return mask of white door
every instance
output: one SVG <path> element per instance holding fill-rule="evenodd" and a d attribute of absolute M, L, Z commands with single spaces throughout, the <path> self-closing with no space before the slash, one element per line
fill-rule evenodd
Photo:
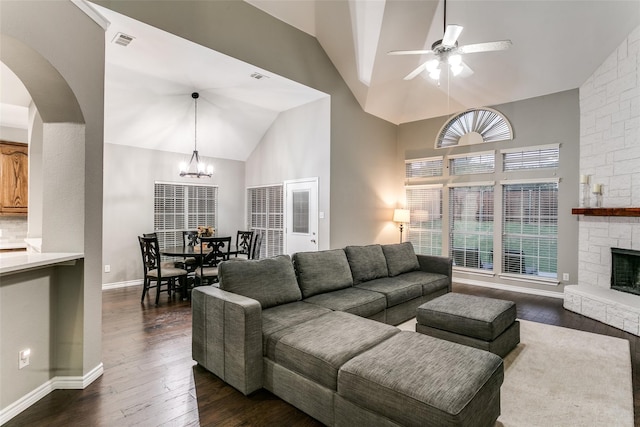
<path fill-rule="evenodd" d="M 285 218 L 286 229 L 285 234 L 285 252 L 291 255 L 297 252 L 301 252 L 318 251 L 318 178 L 310 178 L 309 179 L 290 181 L 285 181 L 285 199 L 286 203 Z"/>

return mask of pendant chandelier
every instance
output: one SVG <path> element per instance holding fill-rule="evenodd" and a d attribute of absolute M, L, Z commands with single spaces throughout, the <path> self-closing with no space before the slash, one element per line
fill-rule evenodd
<path fill-rule="evenodd" d="M 195 105 L 194 135 L 194 149 L 189 163 L 183 162 L 180 165 L 180 177 L 193 177 L 198 178 L 207 177 L 211 177 L 213 173 L 213 165 L 207 165 L 200 160 L 197 148 L 197 100 L 200 95 L 196 92 L 192 93 Z"/>

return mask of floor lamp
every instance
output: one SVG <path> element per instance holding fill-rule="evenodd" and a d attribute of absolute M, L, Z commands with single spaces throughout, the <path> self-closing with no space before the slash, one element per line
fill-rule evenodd
<path fill-rule="evenodd" d="M 402 243 L 402 237 L 403 227 L 404 223 L 409 223 L 410 221 L 410 211 L 407 209 L 395 209 L 394 212 L 393 221 L 397 223 L 399 223 L 400 235 L 400 243 Z"/>

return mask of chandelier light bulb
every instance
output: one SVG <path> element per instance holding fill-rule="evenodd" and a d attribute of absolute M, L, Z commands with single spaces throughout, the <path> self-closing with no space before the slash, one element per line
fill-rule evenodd
<path fill-rule="evenodd" d="M 188 166 L 186 162 L 181 162 L 179 166 L 179 171 L 182 172 L 186 172 L 188 167 Z"/>
<path fill-rule="evenodd" d="M 212 173 L 213 175 L 214 170 L 213 165 L 208 165 L 207 168 L 207 174 L 211 175 Z"/>

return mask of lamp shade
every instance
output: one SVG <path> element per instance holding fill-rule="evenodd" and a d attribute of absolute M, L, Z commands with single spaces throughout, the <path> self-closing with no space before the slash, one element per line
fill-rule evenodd
<path fill-rule="evenodd" d="M 393 220 L 394 222 L 403 223 L 409 223 L 410 221 L 410 211 L 407 209 L 395 209 L 394 211 Z"/>

